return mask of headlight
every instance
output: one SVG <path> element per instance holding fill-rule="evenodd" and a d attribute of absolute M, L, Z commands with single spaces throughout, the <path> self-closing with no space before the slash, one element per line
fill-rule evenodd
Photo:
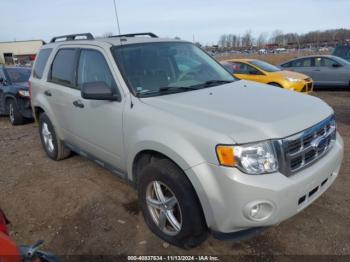
<path fill-rule="evenodd" d="M 300 82 L 301 80 L 296 78 L 288 77 L 285 78 L 285 79 L 290 82 L 297 83 L 295 82 Z"/>
<path fill-rule="evenodd" d="M 19 90 L 18 93 L 20 96 L 25 97 L 29 97 L 30 95 L 29 91 L 25 90 Z"/>
<path fill-rule="evenodd" d="M 216 152 L 218 157 L 219 163 L 224 166 L 236 167 L 245 173 L 254 175 L 261 174 L 270 173 L 274 172 L 278 170 L 278 162 L 276 154 L 273 145 L 268 141 L 252 144 L 242 145 L 236 146 L 218 145 L 216 148 Z"/>

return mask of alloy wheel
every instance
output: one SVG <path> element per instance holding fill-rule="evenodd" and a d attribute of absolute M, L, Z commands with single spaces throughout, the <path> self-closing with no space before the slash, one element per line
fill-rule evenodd
<path fill-rule="evenodd" d="M 168 235 L 173 236 L 178 234 L 181 230 L 183 221 L 180 207 L 179 203 L 175 195 L 168 186 L 163 183 L 159 181 L 153 181 L 147 186 L 146 197 L 146 201 L 148 209 L 154 222 L 162 232 Z"/>
<path fill-rule="evenodd" d="M 47 123 L 44 122 L 42 125 L 42 129 L 41 131 L 45 146 L 49 152 L 53 152 L 54 150 L 53 138 L 51 133 L 48 127 Z"/>

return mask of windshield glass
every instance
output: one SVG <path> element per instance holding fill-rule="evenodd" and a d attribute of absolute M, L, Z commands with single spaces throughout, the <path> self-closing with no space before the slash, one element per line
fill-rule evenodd
<path fill-rule="evenodd" d="M 275 66 L 270 64 L 263 61 L 257 60 L 253 60 L 251 61 L 250 62 L 250 63 L 258 67 L 264 71 L 269 72 L 274 72 L 281 71 L 281 69 Z"/>
<path fill-rule="evenodd" d="M 9 78 L 12 83 L 17 83 L 24 82 L 28 81 L 31 73 L 31 71 L 30 69 L 22 68 L 6 68 L 5 71 Z"/>
<path fill-rule="evenodd" d="M 141 97 L 180 92 L 214 86 L 235 80 L 221 65 L 199 48 L 191 43 L 175 42 L 162 42 L 154 43 L 149 43 L 135 44 L 113 47 L 112 52 L 117 63 L 129 87 L 133 89 L 136 94 Z"/>

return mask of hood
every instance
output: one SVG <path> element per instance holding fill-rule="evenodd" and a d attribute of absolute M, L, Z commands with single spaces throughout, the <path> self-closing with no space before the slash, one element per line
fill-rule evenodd
<path fill-rule="evenodd" d="M 235 143 L 245 143 L 277 138 L 283 138 L 299 132 L 316 124 L 332 114 L 333 110 L 323 101 L 315 97 L 250 81 L 241 80 L 236 82 L 210 88 L 155 97 L 143 98 L 140 100 L 146 104 L 185 120 L 189 128 L 193 125 L 198 125 L 203 128 L 209 129 L 212 131 L 227 135 L 233 139 Z"/>
<path fill-rule="evenodd" d="M 299 79 L 304 79 L 309 78 L 308 76 L 301 73 L 291 71 L 283 70 L 281 71 L 269 73 L 272 75 L 276 75 L 286 78 L 284 77 L 289 77 Z"/>
<path fill-rule="evenodd" d="M 27 82 L 17 82 L 15 83 L 14 83 L 10 86 L 12 86 L 19 89 L 24 90 L 29 90 L 29 83 Z"/>

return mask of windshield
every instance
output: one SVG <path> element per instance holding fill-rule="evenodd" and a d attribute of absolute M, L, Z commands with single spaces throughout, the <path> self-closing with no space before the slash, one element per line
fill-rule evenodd
<path fill-rule="evenodd" d="M 122 74 L 129 87 L 133 89 L 136 94 L 141 97 L 188 91 L 217 85 L 233 81 L 235 80 L 221 65 L 199 48 L 191 43 L 175 42 L 162 42 L 154 43 L 149 43 L 135 44 L 113 47 L 112 52 Z"/>
<path fill-rule="evenodd" d="M 6 68 L 5 71 L 11 82 L 14 83 L 27 82 L 29 79 L 31 72 L 31 70 L 30 69 L 22 68 Z"/>
<path fill-rule="evenodd" d="M 251 61 L 250 62 L 250 63 L 258 67 L 264 71 L 269 72 L 274 72 L 281 71 L 281 69 L 275 66 L 270 64 L 263 61 L 257 60 L 253 60 Z"/>

